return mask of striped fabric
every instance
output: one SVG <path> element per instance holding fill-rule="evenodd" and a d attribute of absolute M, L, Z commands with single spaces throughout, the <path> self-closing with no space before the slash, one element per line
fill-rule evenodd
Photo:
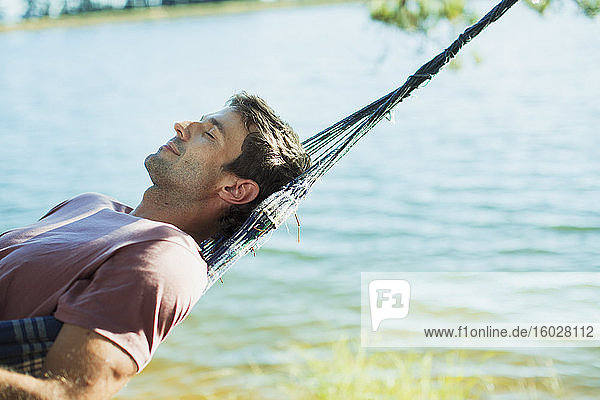
<path fill-rule="evenodd" d="M 19 320 L 4 321 L 0 321 L 0 366 L 15 371 L 35 376 L 40 376 L 42 371 L 43 362 L 47 352 L 52 345 L 62 326 L 62 322 L 58 321 L 53 317 L 48 316 L 46 317 L 37 317 Z"/>

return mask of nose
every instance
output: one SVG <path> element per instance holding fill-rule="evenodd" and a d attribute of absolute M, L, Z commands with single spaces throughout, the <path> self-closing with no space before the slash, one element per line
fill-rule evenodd
<path fill-rule="evenodd" d="M 185 141 L 189 140 L 190 136 L 190 133 L 188 127 L 193 122 L 189 121 L 183 121 L 181 122 L 176 122 L 174 125 L 174 131 L 175 129 L 177 135 L 181 140 Z"/>

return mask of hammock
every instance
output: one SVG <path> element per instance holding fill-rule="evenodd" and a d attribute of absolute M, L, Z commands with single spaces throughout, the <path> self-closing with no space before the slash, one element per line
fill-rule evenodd
<path fill-rule="evenodd" d="M 391 112 L 393 108 L 410 95 L 412 91 L 431 79 L 455 56 L 462 47 L 490 24 L 502 16 L 518 0 L 503 0 L 479 21 L 467 29 L 446 49 L 420 68 L 402 86 L 359 110 L 301 143 L 313 161 L 312 167 L 303 174 L 263 201 L 253 212 L 241 228 L 229 239 L 218 239 L 205 241 L 200 244 L 202 254 L 208 265 L 208 284 L 205 291 L 209 289 L 239 258 L 259 248 L 267 239 L 272 230 L 278 227 L 297 210 L 299 204 L 308 193 L 313 184 L 356 144 L 363 136 Z M 63 324 L 52 317 L 38 317 L 13 321 L 0 321 L 0 366 L 8 366 L 19 372 L 34 374 L 39 374 L 46 354 Z"/>
<path fill-rule="evenodd" d="M 362 137 L 385 117 L 391 113 L 392 109 L 408 96 L 412 91 L 431 79 L 455 56 L 461 48 L 490 24 L 500 18 L 517 0 L 503 0 L 479 21 L 468 28 L 447 48 L 411 75 L 402 86 L 375 101 L 306 140 L 302 143 L 305 150 L 310 156 L 313 163 L 312 167 L 303 174 L 263 201 L 248 218 L 243 226 L 228 241 L 223 238 L 205 241 L 200 244 L 203 257 L 208 265 L 208 281 L 207 290 L 241 257 L 258 249 L 268 238 L 270 232 L 278 227 L 297 210 L 299 204 L 308 193 L 313 184 L 356 144 Z"/>

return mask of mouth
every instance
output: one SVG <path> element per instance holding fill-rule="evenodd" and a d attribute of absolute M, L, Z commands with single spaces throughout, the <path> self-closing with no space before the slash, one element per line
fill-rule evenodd
<path fill-rule="evenodd" d="M 166 150 L 171 152 L 178 156 L 182 155 L 172 141 L 170 141 L 165 144 L 166 145 L 160 146 Z"/>

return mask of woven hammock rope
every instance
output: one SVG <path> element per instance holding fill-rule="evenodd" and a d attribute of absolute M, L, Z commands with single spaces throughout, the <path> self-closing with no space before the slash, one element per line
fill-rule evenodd
<path fill-rule="evenodd" d="M 384 118 L 391 113 L 393 109 L 415 89 L 431 79 L 449 62 L 453 59 L 462 47 L 489 25 L 497 20 L 519 0 L 503 0 L 476 23 L 467 28 L 450 46 L 422 66 L 400 87 L 318 133 L 302 143 L 305 150 L 311 157 L 312 165 L 306 172 L 260 203 L 243 225 L 230 239 L 206 240 L 200 244 L 203 257 L 208 265 L 208 281 L 207 290 L 240 258 L 248 253 L 257 249 L 267 240 L 270 233 L 295 213 L 301 201 L 308 193 L 313 184 L 356 144 L 361 138 Z"/>

